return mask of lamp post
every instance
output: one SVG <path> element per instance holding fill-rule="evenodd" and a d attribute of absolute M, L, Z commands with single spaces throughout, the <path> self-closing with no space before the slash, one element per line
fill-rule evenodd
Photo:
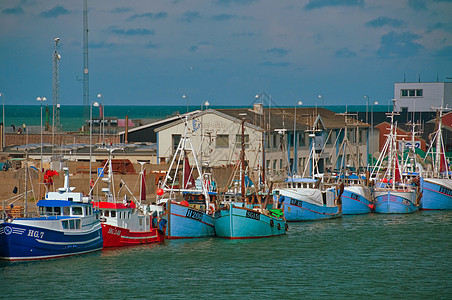
<path fill-rule="evenodd" d="M 89 196 L 91 199 L 91 189 L 92 171 L 92 126 L 93 121 L 92 118 L 92 110 L 93 106 L 98 107 L 99 105 L 99 103 L 95 101 L 91 103 L 90 108 L 90 136 L 89 155 L 90 153 L 89 164 Z"/>
<path fill-rule="evenodd" d="M 294 125 L 293 142 L 294 152 L 292 168 L 292 179 L 294 175 L 295 174 L 297 173 L 297 140 L 296 131 L 297 109 L 297 105 L 301 105 L 303 104 L 302 101 L 298 101 L 295 105 L 294 110 Z"/>
<path fill-rule="evenodd" d="M 374 108 L 373 110 L 374 105 L 378 105 L 379 104 L 378 101 L 374 101 L 371 107 L 371 134 L 370 143 L 374 137 L 373 135 L 374 123 L 373 116 Z M 373 150 L 372 143 L 370 148 L 372 152 Z M 371 163 L 373 164 L 373 160 Z M 372 157 L 373 159 L 373 154 Z"/>
<path fill-rule="evenodd" d="M 103 94 L 100 93 L 96 96 L 101 99 L 101 106 L 102 116 L 101 127 L 101 132 L 102 144 L 103 144 L 105 139 L 104 134 L 105 125 L 104 120 L 104 99 Z"/>
<path fill-rule="evenodd" d="M 369 166 L 369 130 L 367 130 L 367 156 L 366 163 L 367 161 L 367 166 Z M 368 124 L 368 111 L 369 103 L 369 99 L 368 95 L 364 95 L 364 99 L 368 100 L 367 101 L 366 110 L 366 124 Z"/>
<path fill-rule="evenodd" d="M 201 139 L 200 156 L 200 161 L 201 167 L 202 169 L 203 161 L 203 146 L 202 148 L 203 142 L 203 115 L 201 115 Z M 207 111 L 207 109 L 210 104 L 208 100 L 201 102 L 201 113 L 203 110 L 203 106 L 205 106 Z"/>
<path fill-rule="evenodd" d="M 42 103 L 47 100 L 46 97 L 37 97 L 36 100 L 40 102 L 40 116 L 41 120 L 40 127 L 41 130 L 40 135 L 41 148 L 40 155 L 40 164 L 41 172 L 43 171 L 42 167 L 43 153 L 43 138 L 42 121 Z"/>
<path fill-rule="evenodd" d="M 185 94 L 183 94 L 182 97 L 184 99 L 186 99 L 187 103 L 187 114 L 189 111 L 189 100 L 187 95 Z"/>
<path fill-rule="evenodd" d="M 324 109 L 324 96 L 321 94 L 319 94 L 318 97 L 321 101 L 322 99 L 322 106 Z"/>
<path fill-rule="evenodd" d="M 0 97 L 1 95 L 3 99 L 3 122 L 2 139 L 2 150 L 4 149 L 5 145 L 5 97 L 4 93 L 0 93 Z"/>

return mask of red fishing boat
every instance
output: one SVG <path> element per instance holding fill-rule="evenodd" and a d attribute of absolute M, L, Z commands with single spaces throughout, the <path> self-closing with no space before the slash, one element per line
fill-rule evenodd
<path fill-rule="evenodd" d="M 140 199 L 128 200 L 126 196 L 123 201 L 119 202 L 115 200 L 114 193 L 111 193 L 111 189 L 113 180 L 113 174 L 111 166 L 111 159 L 105 164 L 104 169 L 108 166 L 108 176 L 102 180 L 107 183 L 108 187 L 102 189 L 106 197 L 106 201 L 97 201 L 93 205 L 98 208 L 100 212 L 103 240 L 103 247 L 116 247 L 161 242 L 165 239 L 166 220 L 159 218 L 163 212 L 161 207 L 153 205 L 143 205 L 140 200 L 145 200 L 145 170 L 143 170 L 143 165 L 140 173 L 141 179 L 141 194 Z M 130 191 L 122 180 L 120 187 L 125 187 L 130 193 Z"/>

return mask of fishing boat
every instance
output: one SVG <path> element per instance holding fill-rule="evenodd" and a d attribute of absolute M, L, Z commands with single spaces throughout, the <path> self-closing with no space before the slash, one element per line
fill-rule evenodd
<path fill-rule="evenodd" d="M 188 116 L 186 116 L 184 121 L 185 125 L 185 133 L 181 138 L 163 182 L 161 182 L 157 191 L 157 204 L 162 205 L 165 212 L 163 217 L 167 222 L 166 237 L 169 239 L 192 238 L 200 238 L 211 237 L 215 235 L 214 220 L 215 203 L 211 202 L 208 186 L 208 181 L 199 166 L 196 153 L 188 133 Z M 201 205 L 194 203 L 190 204 L 187 200 L 183 199 L 183 194 L 187 197 L 190 195 L 200 196 Z M 188 155 L 191 155 L 194 162 L 194 166 L 190 167 Z M 195 183 L 195 171 L 197 172 L 197 176 L 200 183 L 198 188 Z M 179 177 L 183 178 L 179 183 Z"/>
<path fill-rule="evenodd" d="M 426 159 L 431 156 L 433 166 L 432 171 L 428 172 L 427 176 L 423 177 L 420 182 L 423 195 L 421 201 L 421 209 L 426 210 L 448 210 L 452 209 L 452 181 L 449 168 L 445 154 L 444 141 L 442 135 L 442 123 L 443 111 L 450 110 L 442 107 L 437 109 L 438 113 L 437 130 L 435 131 L 429 148 L 425 157 Z M 432 149 L 434 145 L 436 149 Z"/>
<path fill-rule="evenodd" d="M 140 180 L 140 199 L 128 200 L 126 195 L 122 202 L 116 201 L 115 193 L 111 191 L 113 186 L 113 179 L 112 162 L 111 155 L 100 174 L 104 174 L 108 164 L 108 175 L 103 181 L 109 186 L 101 189 L 105 194 L 105 201 L 94 201 L 94 206 L 99 209 L 101 218 L 100 218 L 102 227 L 103 243 L 103 247 L 115 247 L 154 243 L 163 241 L 165 237 L 165 221 L 160 218 L 162 211 L 158 206 L 144 206 L 141 201 L 145 199 L 145 170 L 143 170 L 143 164 L 141 165 Z M 124 187 L 130 191 L 122 180 L 120 188 Z"/>
<path fill-rule="evenodd" d="M 344 137 L 339 147 L 339 150 L 332 162 L 333 166 L 338 166 L 339 174 L 328 174 L 336 184 L 344 183 L 344 188 L 341 196 L 342 204 L 342 215 L 361 214 L 366 214 L 372 212 L 374 207 L 373 200 L 370 188 L 368 186 L 368 173 L 365 177 L 360 171 L 360 157 L 361 157 L 358 145 L 353 144 L 349 139 L 348 128 L 350 126 L 356 126 L 356 134 L 355 141 L 359 141 L 358 134 L 359 132 L 358 127 L 357 114 L 352 114 L 345 112 L 336 115 L 343 115 L 345 119 Z M 338 142 L 340 134 L 339 133 L 335 143 Z"/>
<path fill-rule="evenodd" d="M 325 184 L 323 176 L 319 171 L 317 147 L 314 143 L 316 134 L 322 131 L 316 127 L 316 123 L 314 123 L 309 135 L 311 139 L 311 148 L 308 160 L 310 163 L 307 164 L 301 176 L 292 175 L 290 178 L 286 178 L 284 182 L 286 186 L 275 190 L 275 198 L 278 203 L 278 207 L 282 208 L 285 217 L 288 222 L 293 222 L 310 221 L 336 218 L 342 216 L 342 204 L 341 196 L 344 190 L 344 185 L 335 183 L 330 185 Z M 310 164 L 311 170 L 307 170 Z M 310 172 L 311 177 L 308 177 Z"/>
<path fill-rule="evenodd" d="M 375 212 L 384 214 L 403 213 L 412 213 L 418 210 L 420 206 L 420 201 L 421 195 L 419 187 L 414 185 L 403 177 L 400 168 L 397 147 L 397 122 L 394 127 L 394 116 L 399 114 L 393 112 L 387 114 L 391 121 L 390 130 L 384 147 L 372 172 L 371 176 L 375 181 L 374 196 Z M 387 169 L 383 172 L 384 167 Z"/>
<path fill-rule="evenodd" d="M 39 217 L 7 218 L 0 226 L 0 259 L 7 260 L 27 260 L 46 259 L 81 254 L 96 251 L 102 249 L 102 231 L 98 212 L 93 207 L 91 200 L 80 193 L 73 192 L 73 188 L 69 186 L 69 170 L 64 167 L 64 187 L 55 192 L 47 192 L 44 199 L 37 201 Z"/>
<path fill-rule="evenodd" d="M 267 205 L 271 196 L 272 182 L 269 189 L 265 194 L 265 200 L 263 200 L 261 195 L 256 191 L 253 195 L 248 196 L 259 199 L 257 204 L 249 198 L 246 193 L 245 172 L 246 174 L 245 163 L 245 156 L 244 127 L 245 119 L 243 119 L 241 126 L 242 133 L 241 138 L 240 169 L 240 194 L 236 194 L 232 197 L 228 195 L 229 200 L 224 199 L 223 206 L 216 210 L 215 215 L 215 228 L 216 236 L 229 239 L 243 239 L 271 237 L 285 234 L 288 229 L 287 223 L 281 209 L 267 209 Z M 230 201 L 232 199 L 236 200 Z"/>
<path fill-rule="evenodd" d="M 303 178 L 293 178 L 286 181 L 289 187 L 276 190 L 277 197 L 279 205 L 282 209 L 285 217 L 288 222 L 293 222 L 310 221 L 337 218 L 342 216 L 342 211 L 341 196 L 344 188 L 343 184 L 335 188 L 322 189 L 320 186 L 321 182 L 321 179 Z"/>

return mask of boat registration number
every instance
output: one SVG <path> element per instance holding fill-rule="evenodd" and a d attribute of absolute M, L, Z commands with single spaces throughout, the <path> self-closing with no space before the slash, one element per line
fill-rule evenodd
<path fill-rule="evenodd" d="M 200 212 L 189 209 L 188 208 L 186 215 L 186 217 L 201 221 L 203 217 L 203 214 Z"/>
<path fill-rule="evenodd" d="M 30 230 L 29 228 L 28 235 L 30 237 L 40 238 L 42 239 L 44 235 L 44 232 L 37 231 L 35 230 Z"/>
<path fill-rule="evenodd" d="M 294 206 L 302 207 L 302 204 L 303 202 L 299 200 L 291 199 L 290 202 L 291 205 L 296 205 Z"/>
<path fill-rule="evenodd" d="M 249 218 L 257 220 L 260 220 L 260 213 L 251 211 L 246 211 L 246 217 Z"/>

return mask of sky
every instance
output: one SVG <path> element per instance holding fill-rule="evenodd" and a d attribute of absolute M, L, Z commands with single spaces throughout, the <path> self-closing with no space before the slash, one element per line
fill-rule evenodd
<path fill-rule="evenodd" d="M 367 101 L 384 103 L 394 97 L 394 82 L 421 82 L 451 81 L 452 75 L 452 0 L 171 0 L 88 0 L 89 56 L 89 101 L 95 101 L 101 92 L 105 105 L 183 105 L 200 106 L 207 100 L 212 105 L 250 105 L 257 100 L 279 106 L 295 106 L 300 100 L 305 106 L 324 105 L 366 105 Z M 83 0 L 1 0 L 0 5 L 0 92 L 4 94 L 6 104 L 38 105 L 37 97 L 46 97 L 48 104 L 52 103 L 53 62 L 54 40 L 57 36 L 60 40 L 57 50 L 61 57 L 59 63 L 60 105 L 83 105 Z"/>

